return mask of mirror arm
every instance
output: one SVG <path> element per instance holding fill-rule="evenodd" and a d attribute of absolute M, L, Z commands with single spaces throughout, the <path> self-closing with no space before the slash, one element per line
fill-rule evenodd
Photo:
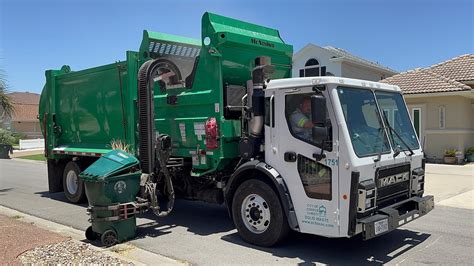
<path fill-rule="evenodd" d="M 326 154 L 324 154 L 324 152 L 323 148 L 321 148 L 321 152 L 319 153 L 313 153 L 313 158 L 317 159 L 315 160 L 318 161 L 319 161 L 325 158 L 326 158 Z"/>

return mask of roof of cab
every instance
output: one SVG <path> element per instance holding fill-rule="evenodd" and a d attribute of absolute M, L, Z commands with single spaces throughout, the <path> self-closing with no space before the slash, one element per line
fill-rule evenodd
<path fill-rule="evenodd" d="M 291 88 L 300 87 L 304 87 L 328 84 L 344 85 L 346 86 L 373 89 L 402 92 L 398 86 L 384 83 L 363 80 L 346 78 L 339 77 L 325 76 L 322 77 L 306 77 L 298 78 L 276 79 L 269 82 L 267 86 L 267 90 L 276 89 Z"/>

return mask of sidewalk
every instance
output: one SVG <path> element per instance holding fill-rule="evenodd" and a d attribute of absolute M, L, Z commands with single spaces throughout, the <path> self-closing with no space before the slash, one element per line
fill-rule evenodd
<path fill-rule="evenodd" d="M 0 206 L 0 265 L 43 264 L 73 264 L 75 265 L 86 264 L 104 265 L 102 264 L 147 265 L 157 264 L 164 265 L 186 265 L 187 263 L 178 261 L 125 244 L 121 244 L 108 248 L 100 248 L 90 244 L 85 238 L 83 232 L 79 230 L 25 214 Z"/>

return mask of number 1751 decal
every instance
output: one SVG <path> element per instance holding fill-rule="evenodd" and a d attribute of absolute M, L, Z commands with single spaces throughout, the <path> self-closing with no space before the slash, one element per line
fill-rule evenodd
<path fill-rule="evenodd" d="M 338 159 L 325 159 L 326 165 L 329 166 L 338 166 Z"/>

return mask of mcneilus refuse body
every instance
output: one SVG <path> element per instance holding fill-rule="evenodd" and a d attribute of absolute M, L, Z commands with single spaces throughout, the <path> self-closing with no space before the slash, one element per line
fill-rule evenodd
<path fill-rule="evenodd" d="M 410 120 L 400 89 L 396 86 L 375 82 L 328 76 L 291 78 L 293 48 L 282 40 L 277 30 L 205 12 L 202 18 L 202 39 L 193 39 L 145 30 L 139 50 L 126 52 L 126 60 L 81 71 L 72 71 L 69 66 L 46 71 L 46 83 L 41 95 L 39 116 L 45 141 L 50 192 L 64 191 L 68 200 L 75 203 L 88 198 L 91 225 L 86 233 L 88 239 L 101 238 L 104 245 L 111 245 L 135 237 L 137 214 L 150 210 L 160 217 L 171 214 L 176 197 L 226 205 L 240 236 L 247 242 L 263 246 L 271 246 L 281 241 L 290 230 L 329 237 L 351 237 L 359 234 L 368 239 L 387 233 L 430 212 L 434 207 L 433 196 L 423 196 L 425 179 L 423 152 Z"/>

